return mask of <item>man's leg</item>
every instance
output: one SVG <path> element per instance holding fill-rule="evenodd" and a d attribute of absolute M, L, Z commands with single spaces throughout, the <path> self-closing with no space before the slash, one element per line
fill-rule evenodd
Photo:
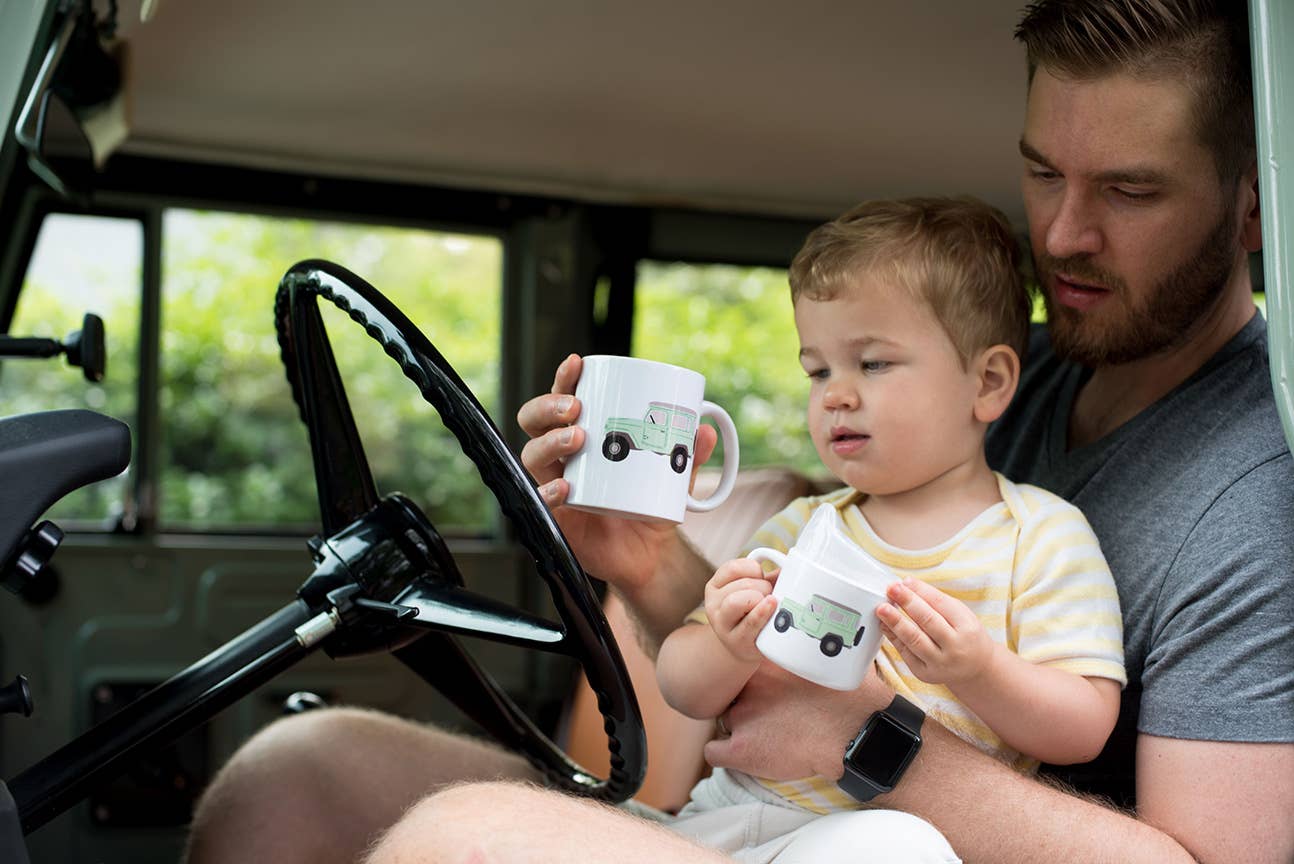
<path fill-rule="evenodd" d="M 531 785 L 512 783 L 477 783 L 452 787 L 426 798 L 412 809 L 385 835 L 366 860 L 367 864 L 419 864 L 505 862 L 512 864 L 570 864 L 574 862 L 614 861 L 618 864 L 718 864 L 732 859 L 697 845 L 656 823 L 616 808 Z"/>
<path fill-rule="evenodd" d="M 193 823 L 186 860 L 192 864 L 228 864 L 270 860 L 278 864 L 352 862 L 414 802 L 450 782 L 503 778 L 535 779 L 537 773 L 520 757 L 492 745 L 372 711 L 340 708 L 310 712 L 279 720 L 247 741 L 220 772 L 200 800 Z"/>

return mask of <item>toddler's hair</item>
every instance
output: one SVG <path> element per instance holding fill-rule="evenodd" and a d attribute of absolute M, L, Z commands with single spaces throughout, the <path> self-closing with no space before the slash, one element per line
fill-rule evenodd
<path fill-rule="evenodd" d="M 979 352 L 995 344 L 1007 344 L 1023 359 L 1027 344 L 1032 302 L 1020 270 L 1021 250 L 1002 212 L 970 196 L 877 200 L 865 202 L 811 232 L 793 261 L 788 275 L 793 299 L 830 300 L 842 293 L 860 275 L 866 273 L 890 279 L 929 306 L 955 346 L 965 368 Z"/>

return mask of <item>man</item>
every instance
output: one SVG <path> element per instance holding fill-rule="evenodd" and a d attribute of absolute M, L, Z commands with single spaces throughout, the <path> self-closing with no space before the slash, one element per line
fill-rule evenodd
<path fill-rule="evenodd" d="M 1275 415 L 1266 366 L 1264 324 L 1254 314 L 1245 258 L 1260 245 L 1245 22 L 1239 4 L 1149 0 L 1038 3 L 1028 9 L 1017 33 L 1029 50 L 1031 77 L 1023 136 L 1024 196 L 1038 277 L 1047 299 L 1054 353 L 1036 339 L 1019 398 L 990 441 L 990 458 L 1015 479 L 1052 487 L 1080 505 L 1096 529 L 1121 589 L 1131 681 L 1124 704 L 1132 738 L 1112 741 L 1104 788 L 1118 790 L 1129 760 L 1135 763 L 1137 817 L 1015 774 L 927 721 L 919 751 L 892 790 L 873 802 L 930 820 L 964 860 L 1290 861 L 1294 854 L 1294 703 L 1291 573 L 1294 568 L 1294 470 Z M 202 804 L 193 847 L 195 861 L 240 854 L 228 841 L 264 834 L 283 842 L 258 856 L 286 861 L 302 840 L 292 823 L 308 827 L 306 858 L 355 849 L 413 799 L 448 778 L 530 775 L 518 762 L 494 750 L 465 751 L 459 743 L 377 715 L 343 714 L 271 728 L 242 750 Z M 511 783 L 452 788 L 411 808 L 378 846 L 372 860 L 440 860 L 440 854 L 496 855 L 501 860 L 720 860 L 667 830 L 617 811 Z M 552 393 L 527 402 L 518 419 L 532 437 L 522 454 L 588 571 L 611 582 L 635 611 L 647 642 L 655 643 L 692 607 L 710 568 L 669 529 L 567 512 L 558 460 L 581 446 L 572 394 L 580 362 L 571 358 L 559 368 Z M 893 694 L 876 678 L 843 695 L 771 671 L 754 677 L 722 720 L 730 734 L 706 745 L 709 762 L 767 776 L 773 763 L 797 776 L 842 777 L 841 753 L 869 716 L 890 705 Z M 299 808 L 247 820 L 259 780 L 311 789 Z M 341 767 L 308 757 L 326 739 Z M 342 772 L 362 764 L 370 783 Z"/>

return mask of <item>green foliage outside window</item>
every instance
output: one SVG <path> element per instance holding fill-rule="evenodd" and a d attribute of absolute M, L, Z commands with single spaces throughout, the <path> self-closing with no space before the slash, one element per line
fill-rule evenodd
<path fill-rule="evenodd" d="M 140 271 L 143 231 L 139 222 L 129 219 L 52 213 L 43 223 L 10 329 L 10 335 L 65 340 L 72 331 L 81 330 L 84 313 L 96 313 L 104 322 L 107 369 L 103 383 L 87 382 L 79 368 L 70 367 L 62 357 L 46 359 L 13 359 L 0 362 L 0 417 L 64 409 L 88 409 L 135 424 L 140 310 Z M 131 478 L 129 470 L 122 476 L 77 490 L 56 503 L 47 516 L 57 520 L 89 520 L 110 526 L 121 514 Z M 85 248 L 100 244 L 111 251 L 99 256 L 85 255 Z"/>
<path fill-rule="evenodd" d="M 636 290 L 633 355 L 692 368 L 706 376 L 706 398 L 724 407 L 731 414 L 738 431 L 742 466 L 789 465 L 818 476 L 825 472 L 808 435 L 806 416 L 808 382 L 798 360 L 799 348 L 785 270 L 717 265 L 703 266 L 646 262 L 639 266 Z"/>
<path fill-rule="evenodd" d="M 284 376 L 273 325 L 272 298 L 287 267 L 304 258 L 328 258 L 352 270 L 390 297 L 438 347 L 497 421 L 500 378 L 502 247 L 495 239 L 426 231 L 174 209 L 164 214 L 159 403 L 161 430 L 159 513 L 163 529 L 310 529 L 318 523 L 318 508 L 307 437 Z M 798 348 L 784 270 L 644 262 L 639 269 L 633 353 L 697 369 L 707 376 L 706 398 L 725 406 L 737 423 L 744 467 L 779 463 L 822 474 L 805 425 L 806 380 L 797 360 Z M 60 264 L 29 273 L 12 332 L 63 337 L 91 310 L 105 318 L 110 367 L 104 385 L 91 385 L 60 361 L 5 362 L 0 380 L 0 413 L 87 406 L 135 424 L 138 377 L 142 229 L 133 220 L 55 216 L 48 246 Z M 496 505 L 467 458 L 396 364 L 344 313 L 326 302 L 320 306 L 379 491 L 408 493 L 446 532 L 488 532 L 496 518 Z M 130 489 L 128 476 L 75 493 L 50 514 L 63 519 L 112 520 Z M 85 239 L 93 221 L 104 234 L 98 242 Z"/>
<path fill-rule="evenodd" d="M 274 295 L 281 275 L 301 258 L 326 258 L 349 268 L 391 299 L 440 350 L 490 412 L 497 407 L 499 379 L 502 245 L 493 239 L 431 232 L 227 214 L 169 211 L 165 221 L 161 414 L 164 419 L 161 502 L 162 523 L 206 526 L 316 524 L 318 509 L 309 444 L 281 366 L 272 313 Z M 344 313 L 325 301 L 320 307 L 379 492 L 402 491 L 419 503 L 443 530 L 483 531 L 492 524 L 496 506 L 469 460 L 394 361 Z"/>

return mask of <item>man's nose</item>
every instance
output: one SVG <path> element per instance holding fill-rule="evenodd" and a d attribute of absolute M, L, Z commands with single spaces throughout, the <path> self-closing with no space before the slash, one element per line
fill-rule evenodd
<path fill-rule="evenodd" d="M 1101 251 L 1103 244 L 1103 236 L 1098 214 L 1099 202 L 1092 200 L 1086 191 L 1071 185 L 1065 192 L 1051 221 L 1047 227 L 1045 240 L 1047 253 L 1056 258 L 1063 258 L 1074 255 L 1085 254 L 1092 255 Z"/>

